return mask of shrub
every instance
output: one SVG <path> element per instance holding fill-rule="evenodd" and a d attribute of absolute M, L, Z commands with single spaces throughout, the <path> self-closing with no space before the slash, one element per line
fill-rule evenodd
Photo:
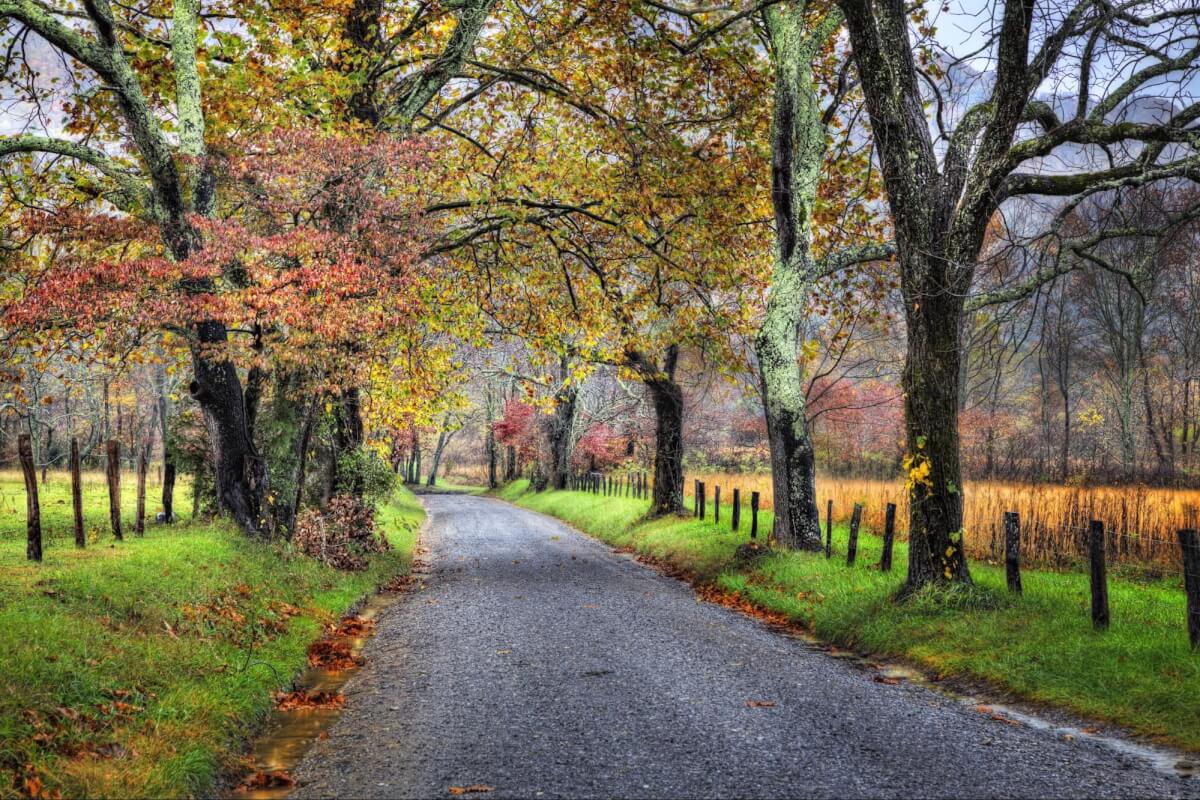
<path fill-rule="evenodd" d="M 357 487 L 365 503 L 372 505 L 391 496 L 396 484 L 396 476 L 387 461 L 376 451 L 364 448 L 359 448 L 341 456 L 338 461 L 338 478 L 336 490 L 339 494 L 352 494 Z"/>

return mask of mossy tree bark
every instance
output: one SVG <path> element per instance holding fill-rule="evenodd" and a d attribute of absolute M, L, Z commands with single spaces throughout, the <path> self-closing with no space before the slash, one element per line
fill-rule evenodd
<path fill-rule="evenodd" d="M 812 65 L 818 49 L 841 21 L 834 11 L 813 28 L 806 20 L 806 3 L 770 7 L 765 13 L 775 67 L 775 106 L 772 131 L 772 195 L 776 226 L 776 255 L 765 318 L 755 340 L 771 457 L 776 539 L 789 546 L 814 550 L 822 547 L 815 493 L 815 465 L 813 445 L 808 430 L 804 376 L 800 362 L 799 339 L 803 335 L 808 301 L 818 275 L 812 251 L 812 216 L 825 149 L 826 137 Z"/>

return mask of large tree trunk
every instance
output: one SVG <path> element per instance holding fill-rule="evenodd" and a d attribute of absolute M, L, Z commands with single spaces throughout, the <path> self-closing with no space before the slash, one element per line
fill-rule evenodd
<path fill-rule="evenodd" d="M 826 142 L 811 63 L 827 32 L 822 28 L 807 30 L 804 3 L 791 7 L 774 7 L 765 13 L 776 65 L 776 89 L 772 136 L 772 194 L 776 223 L 776 256 L 766 314 L 755 341 L 771 457 L 776 540 L 789 546 L 814 550 L 822 548 L 815 493 L 815 458 L 807 424 L 806 398 L 798 344 L 816 271 L 812 255 L 812 215 Z"/>
<path fill-rule="evenodd" d="M 674 380 L 679 348 L 673 344 L 668 349 L 662 368 L 637 353 L 631 354 L 630 360 L 641 375 L 643 381 L 650 393 L 654 407 L 656 420 L 655 462 L 654 466 L 655 478 L 650 512 L 653 517 L 684 513 L 683 456 L 682 434 L 684 409 L 682 387 Z"/>
<path fill-rule="evenodd" d="M 198 324 L 199 347 L 193 349 L 193 365 L 194 377 L 190 387 L 191 393 L 204 411 L 215 465 L 216 496 L 221 509 L 229 513 L 243 531 L 252 535 L 264 535 L 264 503 L 268 482 L 265 461 L 256 448 L 241 382 L 234 365 L 227 360 L 215 359 L 204 353 L 205 346 L 223 345 L 227 338 L 225 325 L 211 321 Z"/>
<path fill-rule="evenodd" d="M 566 490 L 570 472 L 570 463 L 573 446 L 573 435 L 577 408 L 578 392 L 576 386 L 573 384 L 560 389 L 556 395 L 553 412 L 546 420 L 545 425 L 550 453 L 549 476 L 549 485 L 551 489 Z M 564 356 L 560 361 L 560 381 L 564 382 L 569 375 L 569 364 Z"/>
<path fill-rule="evenodd" d="M 937 292 L 924 289 L 912 293 L 921 300 L 907 303 L 908 342 L 902 385 L 904 389 L 910 526 L 908 591 L 928 583 L 954 580 L 971 582 L 963 549 L 963 511 L 958 419 L 961 347 L 959 325 L 962 315 L 962 297 L 944 290 Z M 922 265 L 923 272 L 944 287 L 948 269 L 942 264 L 935 263 Z"/>

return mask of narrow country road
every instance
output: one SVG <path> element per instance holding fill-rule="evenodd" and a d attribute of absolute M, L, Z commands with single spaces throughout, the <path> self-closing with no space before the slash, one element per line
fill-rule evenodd
<path fill-rule="evenodd" d="M 347 687 L 347 709 L 326 740 L 317 742 L 294 774 L 301 783 L 293 797 L 448 797 L 450 788 L 481 784 L 495 788 L 483 797 L 1160 797 L 1200 795 L 1200 787 L 1087 740 L 1062 741 L 1051 732 L 997 722 L 961 703 L 915 685 L 885 685 L 863 670 L 721 607 L 700 603 L 687 586 L 660 575 L 555 521 L 492 499 L 450 495 L 424 497 L 431 519 L 425 540 L 430 568 L 423 590 L 412 592 L 385 613 L 365 654 L 369 663 Z M 771 707 L 749 707 L 750 700 L 774 703 Z"/>

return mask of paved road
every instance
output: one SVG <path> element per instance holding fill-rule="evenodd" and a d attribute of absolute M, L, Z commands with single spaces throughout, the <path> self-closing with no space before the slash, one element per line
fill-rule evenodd
<path fill-rule="evenodd" d="M 436 495 L 423 498 L 432 517 L 425 541 L 431 568 L 424 587 L 388 610 L 366 652 L 370 663 L 348 684 L 348 707 L 327 740 L 317 743 L 299 767 L 297 797 L 447 797 L 449 787 L 485 784 L 495 789 L 484 797 L 1152 797 L 1200 795 L 1200 786 L 1159 773 L 1090 741 L 1063 742 L 1050 733 L 993 721 L 962 704 L 915 685 L 884 685 L 862 670 L 723 608 L 698 602 L 690 589 L 542 516 L 487 498 Z M 770 701 L 775 707 L 748 707 L 748 701 Z"/>

